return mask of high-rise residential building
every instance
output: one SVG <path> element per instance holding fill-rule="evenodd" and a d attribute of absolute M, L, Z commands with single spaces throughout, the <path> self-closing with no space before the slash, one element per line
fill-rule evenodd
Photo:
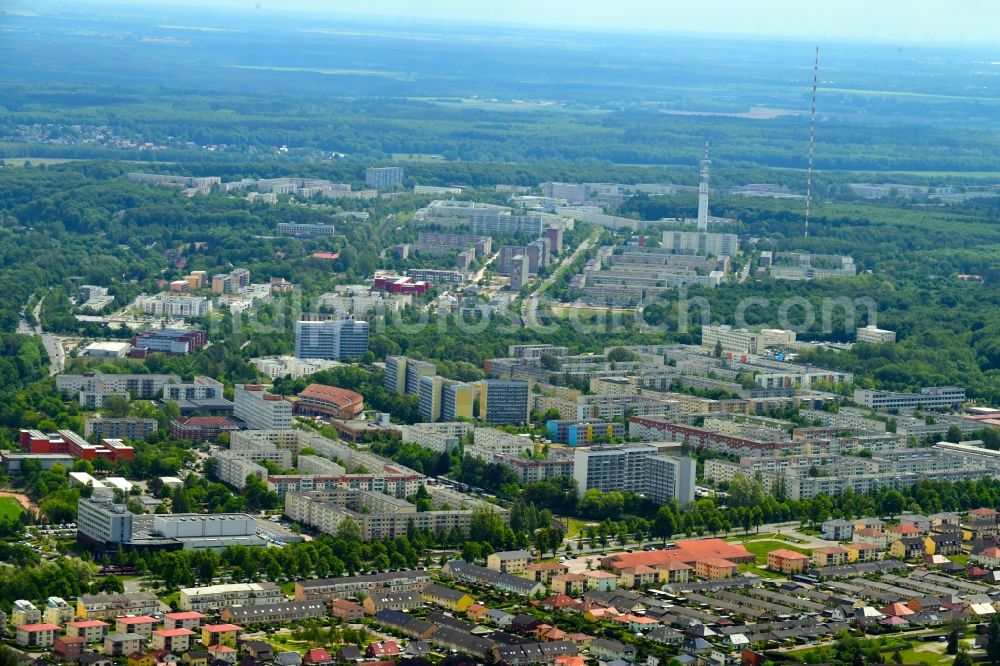
<path fill-rule="evenodd" d="M 529 413 L 528 400 L 529 394 L 527 381 L 488 379 L 479 382 L 479 419 L 495 425 L 506 424 L 519 424 L 527 422 Z"/>
<path fill-rule="evenodd" d="M 338 360 L 359 359 L 368 351 L 369 335 L 369 326 L 367 322 L 348 318 L 326 321 L 299 321 L 295 323 L 296 350 L 295 354 L 297 358 Z"/>
<path fill-rule="evenodd" d="M 675 231 L 664 231 L 662 243 L 663 248 L 682 254 L 690 254 L 704 256 L 732 256 L 736 254 L 739 248 L 738 237 L 734 234 L 727 234 Z"/>
<path fill-rule="evenodd" d="M 402 183 L 404 178 L 404 173 L 402 167 L 368 167 L 365 172 L 365 181 L 368 186 L 381 190 L 389 190 L 394 188 Z"/>
<path fill-rule="evenodd" d="M 708 143 L 706 140 L 704 157 L 701 162 L 700 169 L 699 198 L 698 205 L 697 228 L 701 231 L 706 231 L 708 228 L 709 214 L 709 178 L 711 162 L 708 153 Z"/>
<path fill-rule="evenodd" d="M 419 405 L 418 410 L 422 419 L 432 422 L 439 420 L 441 417 L 441 389 L 444 378 L 434 375 L 421 377 L 419 383 Z"/>
<path fill-rule="evenodd" d="M 419 385 L 419 413 L 424 420 L 434 422 L 441 420 L 446 421 L 453 421 L 457 418 L 472 418 L 474 395 L 472 386 L 438 376 L 420 376 Z"/>
<path fill-rule="evenodd" d="M 872 325 L 858 328 L 856 332 L 856 340 L 859 342 L 874 344 L 891 344 L 896 342 L 896 333 L 889 330 L 881 329 Z"/>
<path fill-rule="evenodd" d="M 683 506 L 693 501 L 696 472 L 696 460 L 685 457 L 660 454 L 656 446 L 640 444 L 631 444 L 620 446 L 604 446 L 574 449 L 573 475 L 581 494 L 592 488 L 603 491 L 631 491 L 662 503 L 677 499 Z"/>
<path fill-rule="evenodd" d="M 293 405 L 282 396 L 269 393 L 260 385 L 250 385 L 236 384 L 234 398 L 234 416 L 243 421 L 252 429 L 263 430 L 284 430 L 291 429 L 293 420 Z"/>
<path fill-rule="evenodd" d="M 529 282 L 531 273 L 529 259 L 526 254 L 521 254 L 514 257 L 511 262 L 511 268 L 510 281 L 509 285 L 511 290 L 519 291 Z"/>
<path fill-rule="evenodd" d="M 558 227 L 553 227 L 545 230 L 545 236 L 549 239 L 551 253 L 557 255 L 562 252 L 563 244 L 563 229 Z"/>
<path fill-rule="evenodd" d="M 442 386 L 441 409 L 441 420 L 450 422 L 460 418 L 473 418 L 474 391 L 473 387 L 467 384 L 455 381 L 448 381 Z"/>
<path fill-rule="evenodd" d="M 651 456 L 648 460 L 645 472 L 646 477 L 643 492 L 646 497 L 658 503 L 667 503 L 676 498 L 683 507 L 687 505 L 694 500 L 697 461 L 692 458 L 684 456 L 661 455 Z"/>

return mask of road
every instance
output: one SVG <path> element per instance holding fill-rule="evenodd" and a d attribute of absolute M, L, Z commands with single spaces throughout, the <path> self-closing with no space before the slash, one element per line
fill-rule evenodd
<path fill-rule="evenodd" d="M 538 326 L 537 312 L 540 294 L 553 283 L 564 269 L 570 265 L 584 252 L 592 247 L 600 237 L 601 230 L 598 229 L 581 243 L 574 252 L 564 258 L 552 273 L 539 284 L 522 302 L 521 311 L 521 325 L 526 328 Z"/>
<path fill-rule="evenodd" d="M 65 352 L 59 337 L 42 332 L 40 312 L 43 299 L 39 299 L 32 313 L 37 324 L 33 326 L 28 322 L 22 309 L 21 318 L 18 325 L 17 332 L 26 335 L 36 335 L 41 338 L 49 359 L 49 375 L 56 375 L 64 369 L 65 361 Z"/>

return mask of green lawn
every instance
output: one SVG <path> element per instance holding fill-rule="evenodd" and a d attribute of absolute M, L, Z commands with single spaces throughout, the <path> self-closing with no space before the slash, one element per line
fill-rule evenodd
<path fill-rule="evenodd" d="M 950 664 L 954 662 L 954 657 L 943 653 L 943 644 L 930 643 L 918 646 L 928 648 L 932 646 L 941 648 L 941 652 L 929 649 L 918 651 L 913 648 L 901 651 L 904 663 L 909 664 L 928 664 L 932 665 L 943 664 Z"/>
<path fill-rule="evenodd" d="M 805 554 L 811 554 L 810 550 L 789 544 L 786 542 L 775 540 L 760 541 L 743 543 L 744 547 L 756 556 L 757 564 L 766 564 L 768 553 L 774 550 L 781 549 L 786 549 Z"/>
<path fill-rule="evenodd" d="M 0 497 L 0 519 L 5 519 L 10 518 L 17 519 L 23 511 L 23 507 L 21 505 L 16 499 L 9 497 Z"/>

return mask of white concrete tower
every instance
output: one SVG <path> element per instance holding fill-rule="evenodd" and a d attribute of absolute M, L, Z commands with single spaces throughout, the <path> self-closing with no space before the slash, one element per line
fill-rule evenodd
<path fill-rule="evenodd" d="M 700 166 L 700 176 L 697 227 L 700 230 L 704 231 L 708 229 L 708 224 L 709 214 L 708 207 L 710 160 L 708 154 L 708 142 L 706 138 L 704 156 Z"/>

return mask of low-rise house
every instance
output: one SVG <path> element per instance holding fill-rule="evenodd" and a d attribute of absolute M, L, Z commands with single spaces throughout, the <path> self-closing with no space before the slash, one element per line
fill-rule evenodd
<path fill-rule="evenodd" d="M 229 623 L 223 623 L 219 624 L 207 625 L 202 627 L 202 642 L 205 646 L 220 645 L 226 645 L 235 648 L 238 637 L 243 630 L 241 626 Z"/>
<path fill-rule="evenodd" d="M 809 556 L 789 549 L 775 549 L 767 554 L 767 567 L 773 571 L 779 571 L 786 574 L 800 573 L 804 571 L 809 561 Z"/>
<path fill-rule="evenodd" d="M 930 516 L 932 529 L 937 529 L 946 526 L 958 527 L 961 523 L 961 518 L 960 514 L 949 512 L 934 513 Z"/>
<path fill-rule="evenodd" d="M 308 650 L 303 657 L 302 663 L 308 666 L 328 666 L 334 662 L 334 660 L 326 649 L 322 648 L 313 648 Z M 354 646 L 348 646 L 358 653 L 358 660 L 360 660 L 361 655 L 359 650 Z"/>
<path fill-rule="evenodd" d="M 523 575 L 527 578 L 548 585 L 553 576 L 569 573 L 568 567 L 564 564 L 560 563 L 548 563 L 540 562 L 528 564 Z"/>
<path fill-rule="evenodd" d="M 908 523 L 898 524 L 887 527 L 885 531 L 890 545 L 894 542 L 902 538 L 922 537 L 926 532 L 915 525 Z"/>
<path fill-rule="evenodd" d="M 971 520 L 961 525 L 963 540 L 968 541 L 973 541 L 997 537 L 1000 532 L 1000 524 L 993 520 Z"/>
<path fill-rule="evenodd" d="M 200 612 L 194 611 L 181 611 L 177 612 L 167 613 L 164 616 L 164 628 L 169 629 L 174 629 L 179 628 L 195 630 L 200 628 L 206 616 Z"/>
<path fill-rule="evenodd" d="M 128 615 L 149 615 L 159 611 L 160 605 L 159 599 L 150 592 L 136 592 L 134 593 L 86 595 L 80 595 L 77 599 L 77 605 L 76 616 L 82 619 L 99 619 L 106 620 Z"/>
<path fill-rule="evenodd" d="M 578 595 L 582 595 L 586 588 L 586 583 L 587 579 L 583 574 L 575 573 L 567 573 L 552 576 L 550 584 L 554 592 L 570 596 Z"/>
<path fill-rule="evenodd" d="M 867 517 L 854 520 L 854 524 L 855 530 L 862 529 L 875 529 L 880 531 L 884 531 L 885 525 L 885 521 L 874 517 Z"/>
<path fill-rule="evenodd" d="M 639 565 L 634 567 L 623 568 L 618 571 L 621 585 L 625 588 L 640 589 L 649 587 L 657 583 L 660 577 L 659 572 L 651 567 L 643 565 Z"/>
<path fill-rule="evenodd" d="M 848 562 L 849 551 L 845 548 L 838 546 L 831 546 L 829 547 L 822 547 L 813 549 L 812 554 L 812 563 L 816 567 L 839 566 Z"/>
<path fill-rule="evenodd" d="M 137 651 L 127 655 L 127 666 L 156 666 L 156 659 L 154 655 L 150 653 L 146 653 L 139 651 Z"/>
<path fill-rule="evenodd" d="M 544 593 L 546 588 L 542 583 L 519 576 L 508 574 L 468 563 L 463 560 L 451 560 L 445 564 L 441 571 L 443 576 L 462 581 L 466 583 L 494 589 L 502 592 L 516 594 L 529 597 Z"/>
<path fill-rule="evenodd" d="M 652 567 L 658 571 L 660 583 L 684 583 L 688 582 L 694 569 L 689 565 L 679 561 L 673 561 L 658 565 Z"/>
<path fill-rule="evenodd" d="M 880 529 L 868 528 L 855 528 L 852 538 L 855 543 L 869 543 L 873 545 L 881 551 L 887 549 L 889 544 L 888 535 Z"/>
<path fill-rule="evenodd" d="M 987 569 L 996 569 L 1000 568 L 1000 547 L 994 546 L 989 546 L 978 552 L 971 553 L 970 560 L 978 564 Z"/>
<path fill-rule="evenodd" d="M 157 619 L 149 616 L 126 616 L 117 618 L 115 624 L 115 629 L 116 633 L 135 633 L 147 639 L 151 638 L 153 629 L 159 622 Z"/>
<path fill-rule="evenodd" d="M 242 653 L 249 654 L 260 661 L 265 662 L 272 661 L 274 656 L 273 648 L 271 644 L 262 640 L 239 640 L 237 650 Z"/>
<path fill-rule="evenodd" d="M 539 602 L 540 606 L 546 609 L 562 610 L 567 611 L 574 611 L 579 610 L 581 603 L 567 595 L 562 593 L 558 593 Z"/>
<path fill-rule="evenodd" d="M 585 571 L 581 573 L 586 578 L 586 589 L 589 590 L 613 591 L 617 589 L 618 577 L 614 574 L 609 572 L 598 570 L 592 571 Z"/>
<path fill-rule="evenodd" d="M 471 620 L 477 623 L 482 622 L 488 609 L 485 605 L 478 604 L 473 604 L 467 608 L 465 612 L 467 617 Z"/>
<path fill-rule="evenodd" d="M 363 655 L 360 649 L 354 645 L 345 645 L 340 647 L 334 655 L 333 660 L 339 663 L 356 663 L 363 660 Z"/>
<path fill-rule="evenodd" d="M 926 532 L 930 531 L 933 525 L 933 521 L 932 517 L 920 514 L 903 514 L 898 517 L 899 523 L 902 524 L 911 524 Z"/>
<path fill-rule="evenodd" d="M 969 511 L 969 520 L 989 520 L 995 522 L 1000 522 L 1000 512 L 992 508 L 986 507 L 974 509 Z"/>
<path fill-rule="evenodd" d="M 852 563 L 863 563 L 877 561 L 880 550 L 874 544 L 863 542 L 854 542 L 844 545 L 848 552 L 848 561 Z"/>
<path fill-rule="evenodd" d="M 206 650 L 202 650 L 189 650 L 182 655 L 184 663 L 188 666 L 208 666 L 209 654 Z"/>
<path fill-rule="evenodd" d="M 155 649 L 164 650 L 175 653 L 183 653 L 189 649 L 192 641 L 192 637 L 197 635 L 194 630 L 182 628 L 175 628 L 173 629 L 166 629 L 154 630 L 152 633 L 152 645 Z"/>
<path fill-rule="evenodd" d="M 708 580 L 721 580 L 733 577 L 737 574 L 738 565 L 731 561 L 720 558 L 711 557 L 699 560 L 695 564 L 695 569 L 696 575 L 700 578 Z"/>
<path fill-rule="evenodd" d="M 330 611 L 333 616 L 338 617 L 347 621 L 352 622 L 358 620 L 364 616 L 365 610 L 361 605 L 351 601 L 343 599 L 337 599 L 330 602 Z"/>
<path fill-rule="evenodd" d="M 282 602 L 270 604 L 243 606 L 233 606 L 224 608 L 220 616 L 223 622 L 245 625 L 278 622 L 292 622 L 310 619 L 319 619 L 327 617 L 327 605 L 319 599 L 314 601 Z"/>
<path fill-rule="evenodd" d="M 924 546 L 926 554 L 935 555 L 953 555 L 962 553 L 962 541 L 960 533 L 950 532 L 944 533 L 934 533 L 929 535 L 924 538 Z"/>
<path fill-rule="evenodd" d="M 112 660 L 95 652 L 84 652 L 78 657 L 77 662 L 80 666 L 113 666 Z M 196 666 L 205 666 L 203 665 L 193 665 Z"/>
<path fill-rule="evenodd" d="M 591 656 L 604 660 L 624 659 L 629 660 L 633 659 L 636 653 L 635 647 L 613 639 L 596 638 L 590 643 L 589 651 Z"/>
<path fill-rule="evenodd" d="M 365 657 L 369 659 L 381 659 L 395 657 L 401 655 L 402 651 L 395 641 L 388 640 L 373 642 L 365 649 Z"/>
<path fill-rule="evenodd" d="M 487 558 L 487 568 L 509 574 L 518 575 L 523 575 L 526 571 L 528 565 L 533 561 L 534 557 L 532 553 L 524 550 L 516 550 L 512 551 L 503 551 L 490 554 Z"/>
<path fill-rule="evenodd" d="M 501 628 L 506 628 L 510 626 L 515 616 L 509 612 L 498 609 L 491 609 L 485 612 L 485 621 L 494 626 Z"/>
<path fill-rule="evenodd" d="M 302 662 L 302 656 L 298 653 L 289 651 L 287 652 L 281 652 L 275 655 L 273 662 L 275 666 L 301 666 Z"/>
<path fill-rule="evenodd" d="M 237 663 L 238 658 L 238 654 L 236 649 L 228 645 L 220 644 L 207 647 L 212 664 L 216 665 L 223 664 L 227 664 L 231 666 Z M 257 663 L 261 662 L 252 657 L 247 657 Z"/>
<path fill-rule="evenodd" d="M 56 636 L 53 640 L 52 653 L 55 658 L 60 661 L 76 661 L 83 652 L 87 642 L 84 638 L 77 636 Z"/>
<path fill-rule="evenodd" d="M 374 616 L 376 622 L 386 627 L 397 631 L 410 638 L 419 639 L 428 639 L 438 630 L 437 626 L 426 621 L 411 617 L 405 613 L 398 611 L 386 609 L 377 612 Z"/>
<path fill-rule="evenodd" d="M 98 620 L 81 620 L 67 623 L 67 636 L 82 637 L 88 643 L 101 642 L 108 633 L 110 625 L 108 623 Z"/>
<path fill-rule="evenodd" d="M 145 637 L 130 632 L 125 634 L 111 634 L 105 637 L 104 642 L 104 653 L 110 657 L 126 657 L 131 654 L 141 651 L 145 644 Z"/>
<path fill-rule="evenodd" d="M 919 537 L 904 537 L 893 542 L 890 546 L 889 551 L 892 556 L 902 560 L 906 560 L 921 559 L 925 553 L 925 544 L 923 539 Z"/>
<path fill-rule="evenodd" d="M 854 522 L 841 519 L 831 519 L 823 522 L 821 526 L 822 538 L 835 541 L 847 541 L 852 538 L 854 527 Z"/>
<path fill-rule="evenodd" d="M 366 597 L 362 603 L 362 606 L 366 614 L 374 615 L 381 610 L 409 610 L 421 607 L 423 604 L 423 599 L 420 592 L 412 591 L 408 592 L 396 592 L 374 593 Z"/>
<path fill-rule="evenodd" d="M 455 612 L 463 612 L 474 603 L 474 599 L 470 595 L 458 590 L 435 584 L 430 584 L 421 592 L 421 596 L 424 601 Z"/>
<path fill-rule="evenodd" d="M 449 627 L 441 627 L 429 637 L 432 643 L 442 648 L 485 659 L 495 645 L 494 641 Z"/>

